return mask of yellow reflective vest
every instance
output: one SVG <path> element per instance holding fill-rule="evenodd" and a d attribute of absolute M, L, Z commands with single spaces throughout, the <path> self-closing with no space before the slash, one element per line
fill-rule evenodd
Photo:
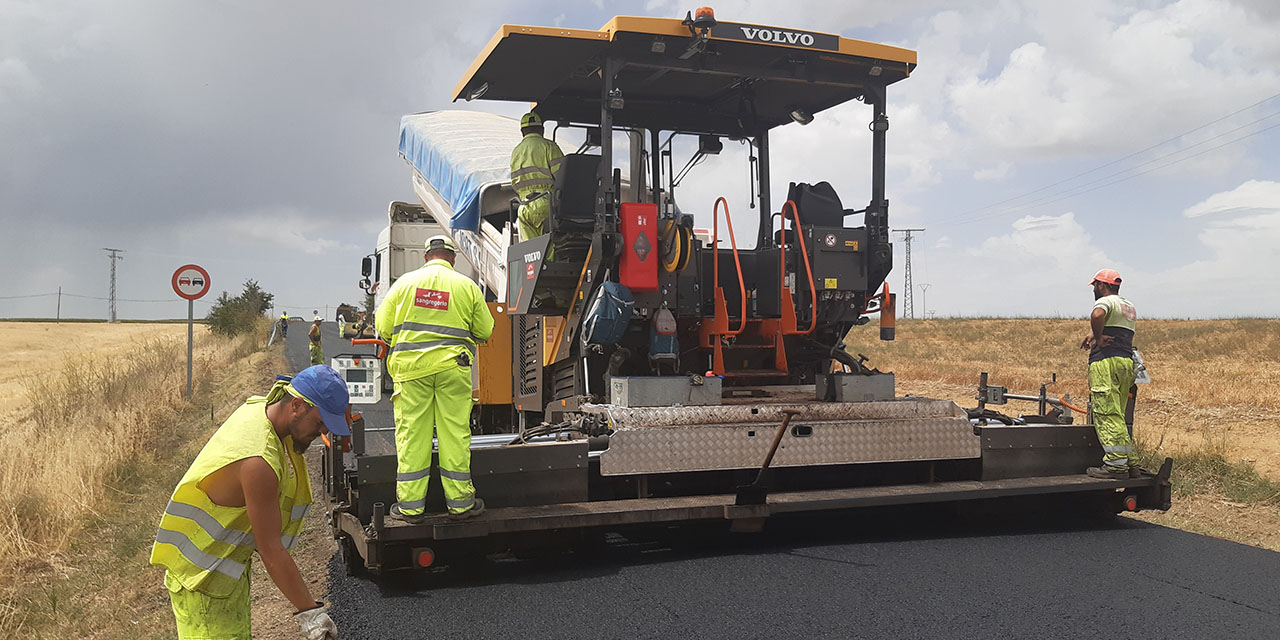
<path fill-rule="evenodd" d="M 150 558 L 150 564 L 164 567 L 184 588 L 216 597 L 228 597 L 237 585 L 256 546 L 246 507 L 233 507 L 214 504 L 198 485 L 209 475 L 231 463 L 251 457 L 264 458 L 275 472 L 278 480 L 283 546 L 291 552 L 312 501 L 305 459 L 293 450 L 292 437 L 279 438 L 265 413 L 266 404 L 285 395 L 285 383 L 279 382 L 266 397 L 251 397 L 218 429 L 199 454 L 176 488 L 163 514 Z"/>
<path fill-rule="evenodd" d="M 479 286 L 469 278 L 456 272 L 446 260 L 435 259 L 428 262 L 424 267 L 404 275 L 397 280 L 376 312 L 375 330 L 390 346 L 386 369 L 395 381 L 402 382 L 435 374 L 457 365 L 457 357 L 467 351 L 474 362 L 476 342 L 488 339 L 493 332 L 494 322 Z"/>
<path fill-rule="evenodd" d="M 512 186 L 522 201 L 526 203 L 542 194 L 549 194 L 554 186 L 554 174 L 558 169 L 564 154 L 558 144 L 536 133 L 531 133 L 524 136 L 521 142 L 517 144 L 512 153 L 510 168 Z"/>

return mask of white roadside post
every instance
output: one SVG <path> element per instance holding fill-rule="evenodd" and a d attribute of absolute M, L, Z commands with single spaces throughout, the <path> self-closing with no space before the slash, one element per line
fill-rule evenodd
<path fill-rule="evenodd" d="M 192 397 L 192 378 L 194 301 L 204 296 L 210 288 L 210 279 L 206 270 L 196 264 L 188 264 L 177 268 L 172 277 L 172 285 L 175 292 L 180 297 L 188 300 L 188 319 L 187 382 L 186 397 L 189 401 Z"/>

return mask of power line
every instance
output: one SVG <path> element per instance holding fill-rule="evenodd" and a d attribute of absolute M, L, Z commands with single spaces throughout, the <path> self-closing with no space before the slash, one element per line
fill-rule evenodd
<path fill-rule="evenodd" d="M 1032 205 L 995 212 L 960 222 L 960 224 L 970 223 L 1013 213 L 1018 213 L 1035 207 L 1044 206 L 1091 192 L 1163 169 L 1206 154 L 1221 148 L 1280 127 L 1280 123 L 1240 137 L 1191 155 L 1159 165 L 1138 173 L 1120 178 L 1074 193 L 1067 193 L 1051 200 Z M 1122 171 L 1103 178 L 1104 179 L 1117 176 L 1125 172 Z M 1099 182 L 1094 181 L 1080 187 L 1088 186 Z"/>
<path fill-rule="evenodd" d="M 1125 156 L 1071 176 L 1018 195 L 993 203 L 965 211 L 939 221 L 945 223 L 979 212 L 994 208 L 1035 194 L 1114 165 L 1135 157 L 1218 123 L 1279 97 L 1280 93 L 1277 93 L 1204 124 Z M 1194 147 L 1208 142 L 1280 114 L 1275 112 L 1226 132 L 1213 136 L 1195 144 L 1157 157 L 1145 163 L 1103 177 L 1072 189 L 1093 184 L 1185 151 Z M 1040 200 L 1035 200 L 1030 203 L 1024 203 L 1016 207 L 1025 207 Z M 1049 194 L 1048 198 L 1058 194 Z"/>

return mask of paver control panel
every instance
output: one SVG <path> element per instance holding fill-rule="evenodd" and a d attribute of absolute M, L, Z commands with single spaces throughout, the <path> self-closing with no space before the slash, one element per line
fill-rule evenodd
<path fill-rule="evenodd" d="M 381 362 L 371 355 L 340 355 L 332 359 L 331 366 L 336 370 L 346 383 L 350 398 L 351 404 L 372 404 L 380 401 L 382 386 L 381 382 L 382 374 Z"/>

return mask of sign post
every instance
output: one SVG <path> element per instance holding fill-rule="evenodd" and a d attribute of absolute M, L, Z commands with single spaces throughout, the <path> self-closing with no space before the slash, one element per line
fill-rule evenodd
<path fill-rule="evenodd" d="M 177 268 L 172 277 L 172 285 L 175 292 L 180 297 L 188 300 L 188 335 L 187 384 L 186 397 L 189 401 L 192 397 L 192 378 L 194 301 L 204 296 L 210 288 L 210 279 L 206 270 L 196 264 L 188 264 Z"/>

